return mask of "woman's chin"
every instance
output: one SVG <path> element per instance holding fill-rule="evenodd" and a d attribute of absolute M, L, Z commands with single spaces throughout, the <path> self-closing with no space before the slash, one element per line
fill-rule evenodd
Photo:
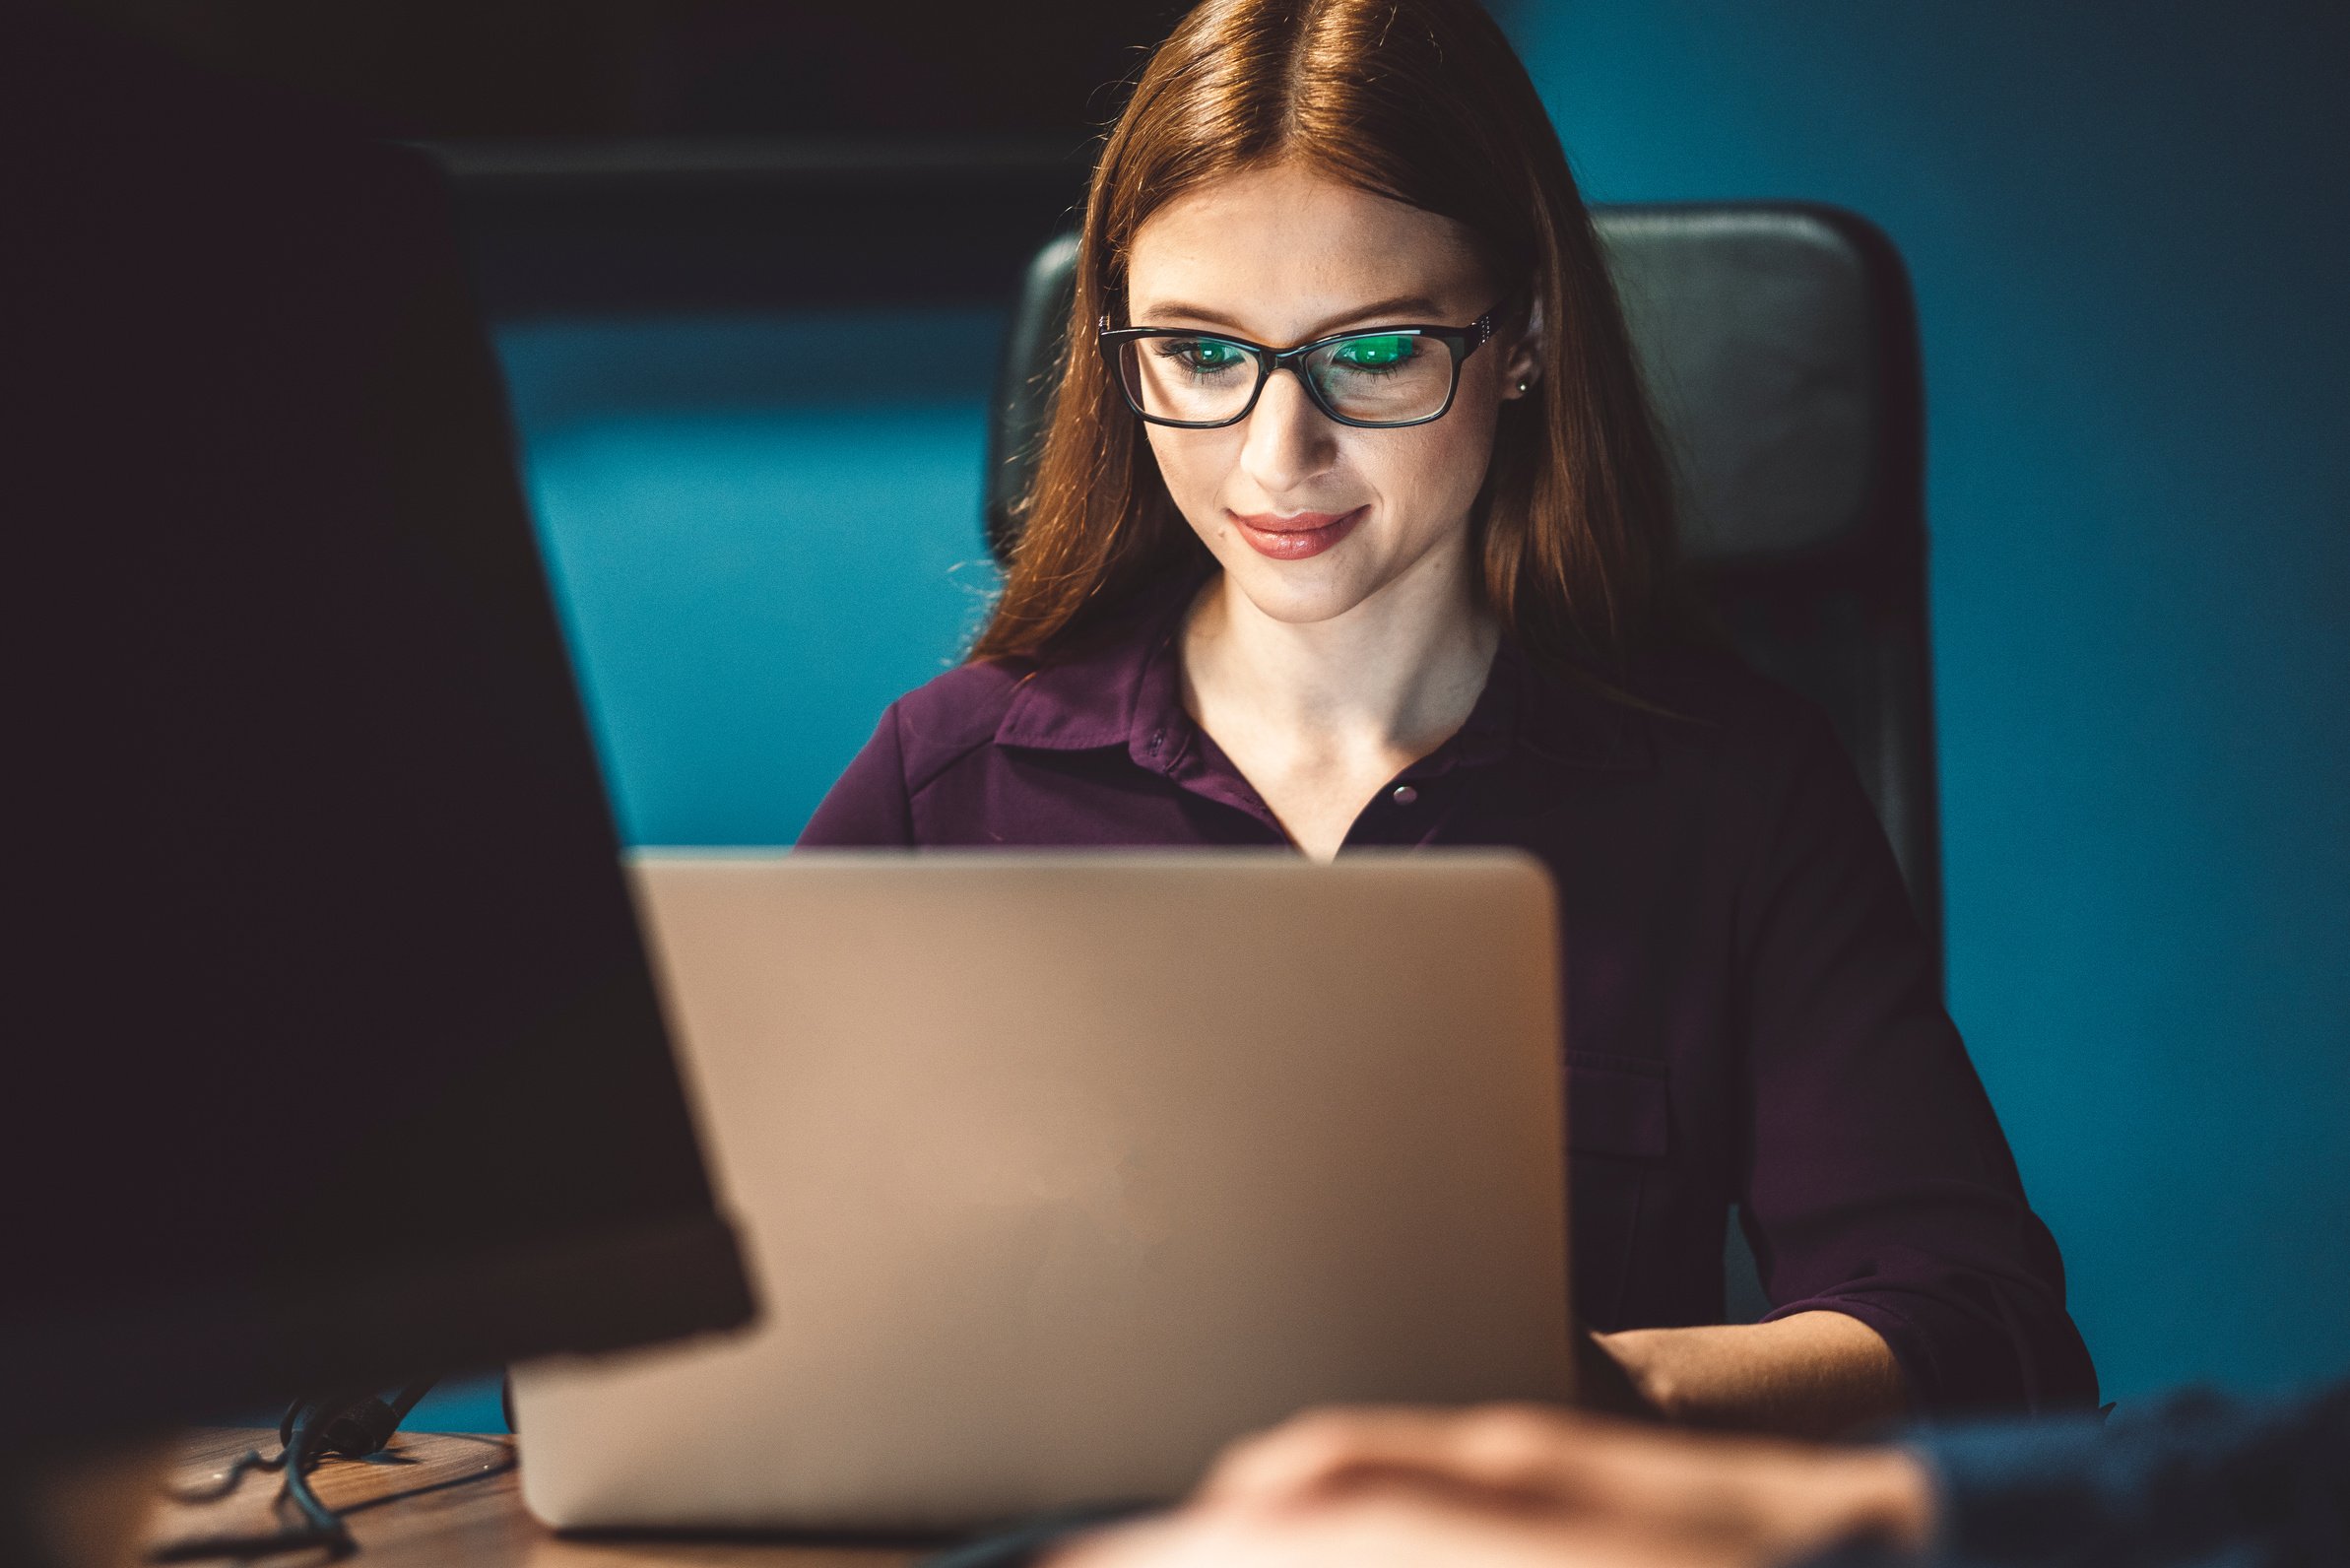
<path fill-rule="evenodd" d="M 1299 561 L 1271 560 L 1243 552 L 1249 558 L 1224 561 L 1227 580 L 1257 612 L 1270 620 L 1292 625 L 1312 624 L 1339 619 L 1374 596 L 1382 583 L 1375 574 L 1362 569 L 1365 563 L 1330 559 L 1339 552 Z"/>

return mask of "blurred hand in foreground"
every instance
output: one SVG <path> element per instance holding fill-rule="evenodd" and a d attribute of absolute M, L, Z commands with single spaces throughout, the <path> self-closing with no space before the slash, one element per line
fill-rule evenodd
<path fill-rule="evenodd" d="M 1559 1409 L 1497 1405 L 1461 1411 L 1395 1408 L 1338 1409 L 1306 1414 L 1229 1449 L 1189 1502 L 1176 1512 L 1086 1537 L 1051 1557 L 1051 1568 L 1172 1568 L 1434 1564 L 1581 1568 L 1763 1568 L 1866 1533 L 1902 1549 L 1923 1547 L 1932 1528 L 1932 1496 L 1926 1472 L 1908 1454 L 1884 1448 L 1838 1448 L 1682 1432 Z"/>

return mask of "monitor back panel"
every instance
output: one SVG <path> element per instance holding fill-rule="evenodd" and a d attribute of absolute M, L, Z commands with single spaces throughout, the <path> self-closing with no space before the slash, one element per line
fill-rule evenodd
<path fill-rule="evenodd" d="M 676 1347 L 523 1367 L 515 1377 L 527 1502 L 560 1527 L 943 1529 L 1086 1500 L 1175 1495 L 1228 1439 L 1313 1404 L 1565 1397 L 1570 1373 L 1554 913 L 1546 876 L 1529 859 L 1489 852 L 1354 858 L 1317 867 L 1289 854 L 641 856 L 635 882 L 720 1187 L 745 1235 L 763 1316 L 754 1331 Z"/>

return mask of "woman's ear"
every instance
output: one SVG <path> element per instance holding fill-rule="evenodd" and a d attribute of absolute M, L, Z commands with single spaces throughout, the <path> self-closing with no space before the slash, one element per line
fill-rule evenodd
<path fill-rule="evenodd" d="M 1540 354 L 1544 320 L 1541 300 L 1537 294 L 1531 306 L 1526 324 L 1513 346 L 1504 368 L 1505 380 L 1504 398 L 1511 399 L 1526 396 L 1539 380 L 1542 370 Z"/>

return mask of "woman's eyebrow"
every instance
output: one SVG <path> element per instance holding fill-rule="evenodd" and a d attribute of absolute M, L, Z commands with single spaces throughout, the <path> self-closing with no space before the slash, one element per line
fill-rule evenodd
<path fill-rule="evenodd" d="M 1379 300 L 1328 318 L 1300 338 L 1299 342 L 1312 341 L 1353 323 L 1399 322 L 1405 320 L 1432 320 L 1439 306 L 1424 295 L 1404 295 Z M 1146 318 L 1138 317 L 1138 325 L 1150 325 L 1164 320 L 1208 325 L 1245 336 L 1243 328 L 1232 317 L 1182 301 L 1153 301 Z"/>

